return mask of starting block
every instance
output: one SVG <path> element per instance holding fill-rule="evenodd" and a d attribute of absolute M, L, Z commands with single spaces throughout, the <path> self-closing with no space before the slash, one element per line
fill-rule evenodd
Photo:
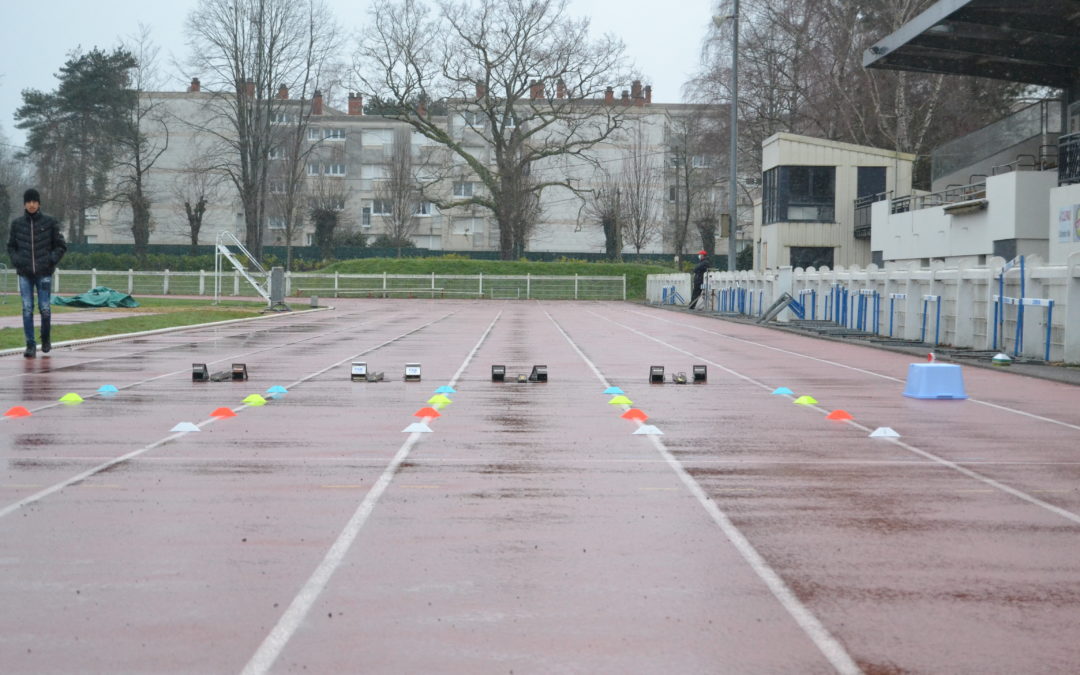
<path fill-rule="evenodd" d="M 692 366 L 692 372 L 693 382 L 696 384 L 705 383 L 707 380 L 707 366 L 703 364 Z"/>
<path fill-rule="evenodd" d="M 404 377 L 404 381 L 408 382 L 412 381 L 421 382 L 421 364 L 417 363 L 406 363 L 405 366 Z"/>
<path fill-rule="evenodd" d="M 205 363 L 192 363 L 192 381 L 210 381 L 210 375 Z"/>
<path fill-rule="evenodd" d="M 649 383 L 660 384 L 664 383 L 665 371 L 664 366 L 650 366 L 649 377 Z"/>
<path fill-rule="evenodd" d="M 528 379 L 531 382 L 547 382 L 548 378 L 547 365 L 534 365 L 531 373 Z"/>
<path fill-rule="evenodd" d="M 352 381 L 366 381 L 368 378 L 367 363 L 358 361 L 356 362 L 352 362 L 351 366 L 350 375 Z"/>
<path fill-rule="evenodd" d="M 506 369 L 505 365 L 491 365 L 491 378 L 493 382 L 505 382 Z"/>
<path fill-rule="evenodd" d="M 233 363 L 231 370 L 231 380 L 248 380 L 248 374 L 246 364 L 242 363 Z"/>

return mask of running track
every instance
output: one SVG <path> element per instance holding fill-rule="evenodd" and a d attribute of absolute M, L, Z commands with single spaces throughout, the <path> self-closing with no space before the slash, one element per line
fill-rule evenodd
<path fill-rule="evenodd" d="M 0 417 L 0 671 L 6 673 L 1074 673 L 1080 670 L 1080 389 L 980 368 L 964 369 L 967 401 L 926 401 L 901 397 L 909 356 L 624 303 L 338 300 L 335 309 L 57 349 L 46 358 L 0 358 L 0 407 L 26 406 L 32 417 Z M 251 374 L 248 382 L 193 383 L 189 364 L 208 361 L 212 371 L 243 361 Z M 693 363 L 708 365 L 707 385 L 648 385 L 649 365 L 690 373 Z M 619 386 L 662 435 L 643 434 L 604 389 Z M 512 376 L 546 364 L 549 383 L 491 383 L 491 364 L 505 364 Z M 437 419 L 414 416 L 443 385 L 456 389 Z M 387 373 L 384 383 L 350 382 L 352 359 Z M 240 402 L 275 385 L 289 393 L 260 407 Z M 422 383 L 401 382 L 405 362 L 422 363 Z M 882 425 L 901 433 L 893 440 L 867 437 Z M 837 408 L 854 415 L 849 423 L 824 419 Z M 69 391 L 86 399 L 77 406 L 56 402 Z M 182 420 L 198 424 L 199 432 L 170 432 Z M 237 412 L 234 418 L 210 417 L 221 405 Z M 820 401 L 813 407 L 793 404 L 804 393 Z M 120 389 L 114 397 L 94 393 L 105 383 Z M 433 432 L 402 432 L 419 421 Z"/>

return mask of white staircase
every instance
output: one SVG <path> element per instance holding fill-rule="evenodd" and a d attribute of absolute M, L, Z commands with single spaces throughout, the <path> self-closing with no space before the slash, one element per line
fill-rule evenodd
<path fill-rule="evenodd" d="M 232 232 L 222 231 L 217 234 L 215 253 L 215 304 L 220 302 L 223 267 L 222 258 L 226 260 L 246 279 L 259 295 L 269 303 L 271 302 L 269 289 L 270 278 L 266 271 L 235 236 Z M 256 280 L 256 276 L 263 280 L 262 285 Z"/>

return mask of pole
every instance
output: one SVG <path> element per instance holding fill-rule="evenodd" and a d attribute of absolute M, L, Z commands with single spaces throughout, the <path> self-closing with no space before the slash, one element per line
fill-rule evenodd
<path fill-rule="evenodd" d="M 733 0 L 734 4 L 731 18 L 732 22 L 732 58 L 731 81 L 730 126 L 729 163 L 730 167 L 729 186 L 729 221 L 728 244 L 728 271 L 733 274 L 736 270 L 736 237 L 738 219 L 737 214 L 737 150 L 738 128 L 738 45 L 739 23 L 739 0 Z"/>

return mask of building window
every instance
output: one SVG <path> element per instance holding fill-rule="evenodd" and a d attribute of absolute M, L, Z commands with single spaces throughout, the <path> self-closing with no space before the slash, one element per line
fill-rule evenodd
<path fill-rule="evenodd" d="M 286 191 L 286 184 L 281 181 L 268 181 L 267 185 L 269 193 L 274 194 L 284 194 Z"/>
<path fill-rule="evenodd" d="M 343 164 L 327 164 L 323 166 L 323 172 L 325 175 L 336 176 L 346 176 L 346 166 Z"/>
<path fill-rule="evenodd" d="M 386 216 L 392 215 L 392 205 L 391 200 L 385 199 L 373 199 L 371 203 L 371 214 L 375 215 Z"/>
<path fill-rule="evenodd" d="M 474 183 L 469 181 L 459 181 L 453 183 L 453 193 L 455 197 L 466 198 L 471 198 L 474 194 Z"/>
<path fill-rule="evenodd" d="M 308 129 L 307 136 L 309 141 L 317 141 L 321 139 L 321 132 L 320 128 L 316 127 L 309 127 Z"/>
<path fill-rule="evenodd" d="M 268 228 L 272 230 L 284 230 L 286 227 L 286 222 L 284 217 L 278 216 L 272 216 L 268 218 Z"/>
<path fill-rule="evenodd" d="M 291 124 L 294 120 L 292 116 L 284 112 L 276 112 L 271 114 L 271 123 L 277 125 Z"/>
<path fill-rule="evenodd" d="M 782 222 L 835 222 L 835 166 L 779 166 L 765 172 L 763 182 L 763 224 Z"/>
<path fill-rule="evenodd" d="M 283 149 L 278 147 L 274 147 L 269 150 L 268 155 L 269 160 L 281 160 L 285 158 L 285 153 Z"/>
<path fill-rule="evenodd" d="M 675 186 L 669 186 L 668 197 L 668 201 L 672 203 L 677 201 L 678 188 Z"/>
<path fill-rule="evenodd" d="M 800 247 L 792 246 L 790 249 L 790 265 L 794 268 L 801 268 L 806 269 L 812 267 L 819 269 L 826 266 L 833 270 L 834 254 L 834 249 L 831 247 Z"/>
<path fill-rule="evenodd" d="M 306 233 L 306 245 L 308 246 L 312 246 L 315 244 L 314 237 L 314 233 Z"/>
<path fill-rule="evenodd" d="M 486 125 L 486 117 L 481 112 L 475 111 L 466 111 L 462 113 L 462 121 L 468 126 L 477 129 L 483 129 Z"/>
<path fill-rule="evenodd" d="M 423 216 L 427 216 L 431 215 L 432 209 L 432 205 L 430 202 L 422 201 L 417 203 L 415 208 L 414 215 Z"/>
<path fill-rule="evenodd" d="M 329 140 L 345 140 L 345 133 L 344 129 L 336 128 L 323 129 L 323 138 Z"/>
<path fill-rule="evenodd" d="M 362 227 L 367 228 L 371 228 L 371 221 L 372 209 L 368 206 L 362 207 L 361 222 Z"/>
<path fill-rule="evenodd" d="M 308 163 L 307 168 L 307 176 L 318 176 L 320 172 L 319 168 L 319 164 L 315 163 Z"/>
<path fill-rule="evenodd" d="M 694 155 L 691 159 L 691 164 L 692 168 L 709 168 L 713 166 L 713 162 L 712 157 L 705 155 Z"/>

